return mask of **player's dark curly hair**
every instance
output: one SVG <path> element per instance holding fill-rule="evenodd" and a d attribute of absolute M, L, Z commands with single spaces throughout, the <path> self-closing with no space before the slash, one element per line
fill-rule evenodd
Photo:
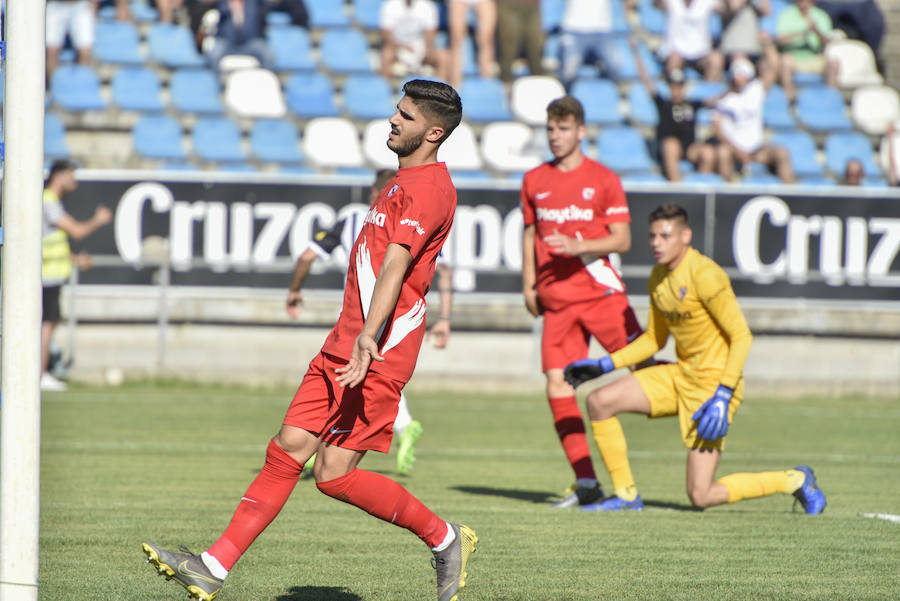
<path fill-rule="evenodd" d="M 405 83 L 402 90 L 404 94 L 412 99 L 428 118 L 434 121 L 444 129 L 444 134 L 439 143 L 443 142 L 460 123 L 462 115 L 462 105 L 460 97 L 456 90 L 449 85 L 442 82 L 418 79 L 414 79 Z"/>
<path fill-rule="evenodd" d="M 659 220 L 676 220 L 681 222 L 681 225 L 688 226 L 688 213 L 683 207 L 675 203 L 666 203 L 659 206 L 650 213 L 647 222 L 652 223 Z"/>
<path fill-rule="evenodd" d="M 553 119 L 557 120 L 564 119 L 570 115 L 574 117 L 576 124 L 581 125 L 585 124 L 584 109 L 582 103 L 576 98 L 570 95 L 567 95 L 556 99 L 550 102 L 546 109 L 548 119 Z"/>

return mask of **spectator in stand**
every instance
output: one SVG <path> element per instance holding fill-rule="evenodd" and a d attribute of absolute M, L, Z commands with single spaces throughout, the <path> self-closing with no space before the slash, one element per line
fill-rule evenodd
<path fill-rule="evenodd" d="M 611 0 L 567 0 L 561 23 L 560 52 L 560 77 L 568 89 L 577 76 L 578 69 L 587 62 L 599 62 L 605 74 L 611 77 L 616 77 L 612 28 L 613 22 Z"/>
<path fill-rule="evenodd" d="M 478 70 L 481 77 L 489 78 L 494 76 L 494 68 L 496 37 L 497 7 L 494 0 L 447 0 L 447 14 L 449 42 L 448 76 L 450 85 L 459 89 L 463 76 L 463 46 L 466 41 L 468 29 L 468 15 L 470 9 L 474 11 L 476 19 L 476 37 Z"/>
<path fill-rule="evenodd" d="M 194 33 L 197 49 L 203 52 L 206 38 L 210 40 L 209 44 L 213 43 L 215 32 L 215 25 L 219 18 L 217 8 L 219 0 L 185 0 L 185 4 L 190 22 L 190 29 Z"/>
<path fill-rule="evenodd" d="M 779 80 L 788 98 L 793 99 L 795 94 L 794 77 L 795 72 L 823 74 L 828 86 L 836 86 L 839 65 L 837 61 L 826 57 L 824 51 L 832 31 L 832 22 L 827 13 L 815 6 L 815 0 L 795 0 L 794 4 L 784 8 L 779 14 L 776 24 L 776 43 L 780 52 L 780 57 L 778 69 Z"/>
<path fill-rule="evenodd" d="M 208 59 L 213 67 L 218 70 L 221 61 L 224 56 L 234 54 L 251 55 L 258 59 L 262 67 L 270 69 L 273 63 L 273 57 L 264 36 L 265 22 L 265 8 L 262 0 L 220 0 L 217 8 L 219 16 L 214 43 L 207 52 Z"/>
<path fill-rule="evenodd" d="M 725 57 L 728 62 L 736 55 L 740 54 L 749 57 L 754 63 L 758 65 L 768 47 L 772 47 L 768 34 L 760 28 L 760 19 L 771 12 L 770 0 L 724 0 L 720 6 L 720 11 L 722 22 L 722 32 L 719 44 L 719 50 Z"/>
<path fill-rule="evenodd" d="M 380 7 L 380 27 L 382 40 L 381 57 L 381 71 L 384 76 L 389 78 L 396 74 L 420 74 L 426 65 L 434 69 L 438 78 L 446 79 L 446 56 L 436 48 L 435 40 L 439 23 L 438 9 L 432 0 L 386 0 Z"/>
<path fill-rule="evenodd" d="M 704 173 L 711 173 L 715 167 L 715 149 L 711 144 L 695 139 L 695 116 L 702 103 L 687 100 L 685 92 L 685 75 L 681 68 L 665 73 L 670 92 L 669 98 L 664 98 L 655 87 L 638 52 L 635 40 L 630 39 L 641 81 L 655 103 L 658 113 L 658 122 L 656 132 L 658 147 L 658 158 L 666 178 L 670 181 L 676 182 L 681 180 L 679 162 L 683 157 L 695 165 L 698 171 Z"/>
<path fill-rule="evenodd" d="M 84 253 L 72 254 L 69 245 L 69 238 L 81 240 L 112 221 L 112 212 L 106 207 L 98 204 L 91 219 L 79 222 L 66 212 L 61 202 L 63 197 L 77 189 L 78 184 L 75 174 L 75 165 L 65 159 L 52 163 L 43 194 L 42 225 L 42 273 L 43 301 L 41 339 L 41 390 L 66 390 L 66 385 L 48 372 L 50 356 L 50 345 L 54 331 L 60 319 L 60 287 L 67 282 L 74 262 L 83 270 L 91 266 L 90 257 Z"/>
<path fill-rule="evenodd" d="M 717 155 L 719 174 L 727 181 L 735 181 L 735 164 L 739 166 L 741 171 L 746 170 L 752 162 L 756 162 L 768 166 L 785 183 L 794 183 L 794 174 L 789 154 L 784 147 L 765 145 L 763 138 L 763 107 L 766 94 L 772 83 L 772 74 L 768 73 L 762 78 L 756 78 L 754 66 L 747 57 L 739 56 L 732 61 L 730 68 L 732 79 L 732 89 L 715 102 L 714 128 L 718 142 Z"/>
<path fill-rule="evenodd" d="M 497 11 L 500 78 L 505 83 L 512 83 L 512 65 L 518 55 L 523 45 L 530 75 L 543 75 L 542 60 L 542 53 L 544 38 L 540 10 L 540 0 L 497 0 Z"/>
<path fill-rule="evenodd" d="M 892 121 L 888 126 L 885 135 L 887 148 L 888 162 L 887 178 L 890 186 L 897 186 L 900 182 L 900 166 L 895 155 L 896 131 L 895 125 Z"/>
<path fill-rule="evenodd" d="M 90 64 L 95 37 L 96 5 L 92 0 L 48 0 L 46 7 L 46 76 L 48 84 L 59 63 L 59 56 L 68 34 L 77 53 L 79 64 Z M 120 11 L 119 16 L 125 16 Z"/>
<path fill-rule="evenodd" d="M 712 48 L 711 17 L 718 4 L 718 0 L 656 0 L 657 4 L 666 11 L 667 16 L 665 40 L 659 52 L 665 61 L 666 71 L 691 67 L 703 73 L 705 80 L 718 81 L 722 78 L 725 62 L 722 53 Z"/>
<path fill-rule="evenodd" d="M 182 0 L 153 0 L 159 15 L 158 20 L 164 23 L 173 23 L 175 11 L 182 7 Z"/>
<path fill-rule="evenodd" d="M 856 39 L 864 42 L 872 48 L 873 53 L 878 57 L 880 44 L 885 31 L 885 17 L 875 0 L 820 0 L 816 5 L 827 13 L 831 19 L 834 28 L 844 31 L 850 39 Z"/>
<path fill-rule="evenodd" d="M 849 186 L 861 186 L 865 178 L 865 172 L 864 167 L 861 161 L 857 159 L 852 158 L 847 161 L 845 166 L 845 170 L 841 184 Z"/>

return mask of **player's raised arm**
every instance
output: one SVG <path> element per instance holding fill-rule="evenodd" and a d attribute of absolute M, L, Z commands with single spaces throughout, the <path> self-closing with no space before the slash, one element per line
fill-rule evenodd
<path fill-rule="evenodd" d="M 372 360 L 383 361 L 383 357 L 378 353 L 377 335 L 395 308 L 406 272 L 413 259 L 408 247 L 400 244 L 389 243 L 377 276 L 368 313 L 362 331 L 358 337 L 348 364 L 335 370 L 338 375 L 336 380 L 341 386 L 354 387 L 361 383 L 365 377 Z"/>

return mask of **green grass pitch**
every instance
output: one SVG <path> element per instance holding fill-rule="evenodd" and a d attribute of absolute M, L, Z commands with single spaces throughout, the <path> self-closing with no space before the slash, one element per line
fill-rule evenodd
<path fill-rule="evenodd" d="M 647 507 L 642 513 L 602 514 L 550 509 L 547 504 L 573 480 L 554 434 L 546 402 L 537 390 L 532 396 L 424 392 L 409 389 L 412 412 L 424 425 L 416 466 L 407 478 L 395 474 L 395 455 L 369 454 L 361 466 L 396 478 L 442 517 L 471 525 L 481 538 L 460 601 L 729 600 L 885 600 L 900 595 L 900 524 L 860 516 L 867 512 L 900 514 L 900 404 L 894 400 L 747 398 L 733 425 L 719 474 L 787 468 L 804 462 L 812 465 L 829 500 L 825 513 L 814 518 L 792 510 L 792 497 L 780 495 L 697 512 L 690 509 L 684 489 L 684 453 L 676 421 L 623 417 L 633 470 Z M 139 544 L 145 537 L 165 545 L 186 544 L 199 553 L 222 532 L 247 485 L 261 466 L 267 441 L 275 432 L 293 391 L 260 391 L 172 384 L 131 384 L 115 389 L 76 387 L 66 393 L 45 394 L 43 405 L 40 599 L 44 601 L 104 600 L 155 601 L 186 598 L 184 589 L 157 576 L 145 562 Z M 413 535 L 320 494 L 311 480 L 301 480 L 281 514 L 236 566 L 218 598 L 225 601 L 414 601 L 435 599 L 429 550 Z M 609 479 L 593 448 L 602 483 Z"/>

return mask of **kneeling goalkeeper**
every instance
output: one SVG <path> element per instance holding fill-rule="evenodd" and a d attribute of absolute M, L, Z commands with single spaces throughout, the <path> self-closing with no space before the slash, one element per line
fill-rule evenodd
<path fill-rule="evenodd" d="M 732 289 L 730 279 L 720 266 L 691 247 L 692 234 L 685 209 L 675 204 L 664 204 L 649 215 L 649 240 L 657 264 L 649 279 L 650 313 L 646 333 L 615 353 L 599 359 L 582 359 L 565 367 L 565 379 L 574 387 L 621 367 L 639 364 L 662 348 L 670 334 L 675 338 L 677 362 L 641 369 L 589 394 L 587 404 L 593 435 L 612 480 L 614 495 L 580 509 L 588 511 L 642 510 L 644 504 L 635 485 L 627 455 L 626 439 L 617 415 L 624 412 L 644 414 L 652 418 L 677 416 L 684 444 L 688 447 L 687 468 L 687 495 L 694 506 L 703 508 L 777 493 L 792 494 L 809 514 L 820 514 L 827 503 L 810 466 L 777 471 L 733 474 L 714 480 L 728 426 L 740 404 L 744 386 L 741 373 L 753 339 Z"/>

